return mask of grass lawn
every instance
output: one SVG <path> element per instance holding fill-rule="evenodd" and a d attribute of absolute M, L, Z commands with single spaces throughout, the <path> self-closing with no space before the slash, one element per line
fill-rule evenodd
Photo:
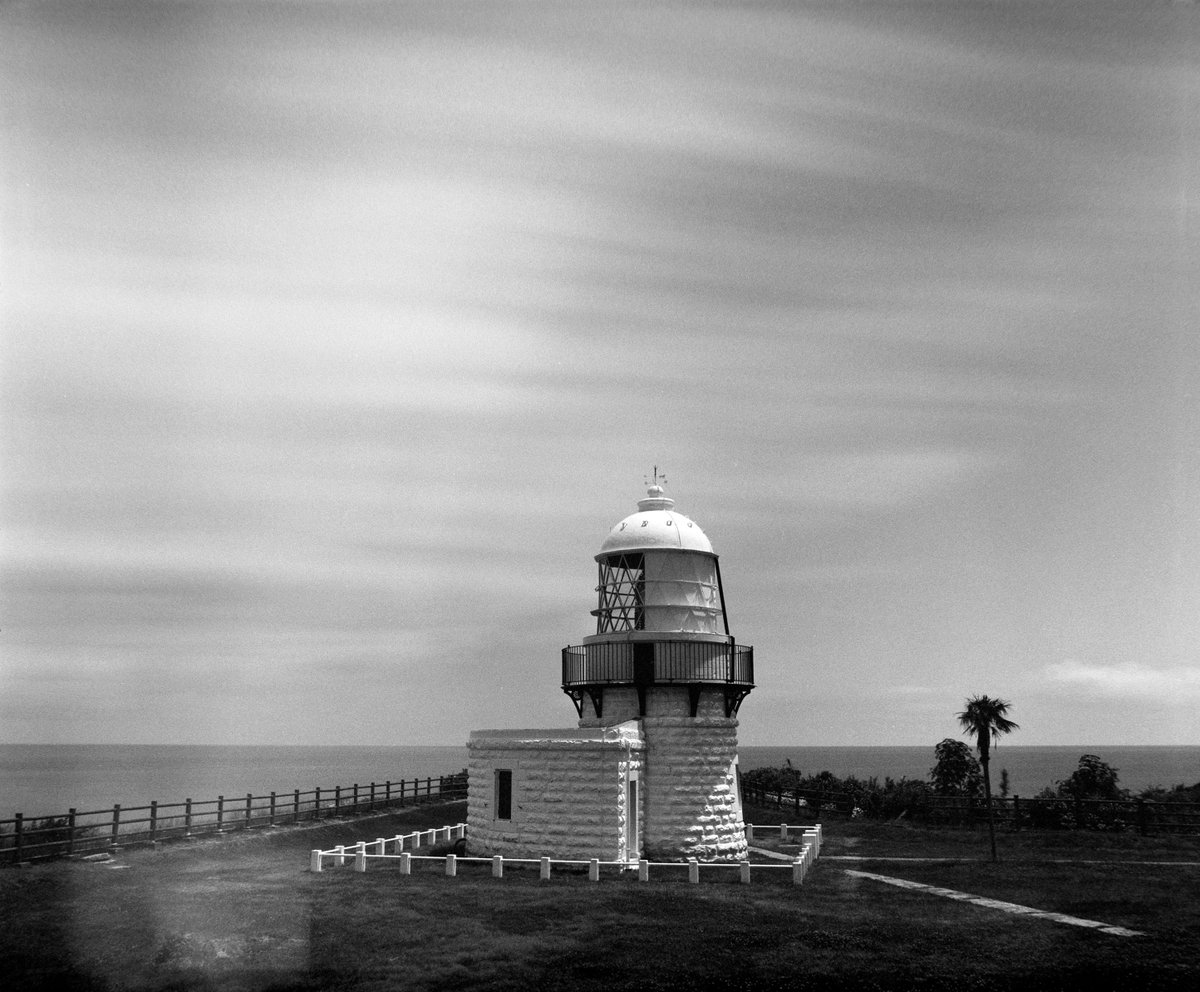
<path fill-rule="evenodd" d="M 1125 860 L 1200 862 L 1200 840 L 1078 833 L 1001 835 L 1001 864 L 988 863 L 986 834 L 853 822 L 827 824 L 823 854 L 802 888 L 793 888 L 787 870 L 763 874 L 744 887 L 733 870 L 689 886 L 684 872 L 642 884 L 628 874 L 590 883 L 582 873 L 540 881 L 535 868 L 492 879 L 486 867 L 463 864 L 456 879 L 425 863 L 408 878 L 374 861 L 365 875 L 347 868 L 309 874 L 307 851 L 464 819 L 463 803 L 402 813 L 121 852 L 109 863 L 61 862 L 0 871 L 0 987 L 13 990 L 318 989 L 488 990 L 819 989 L 1193 989 L 1200 979 L 1200 867 L 1121 864 Z M 980 907 L 847 874 L 846 868 L 902 878 L 1145 931 L 1146 937 L 1126 938 Z M 748 810 L 754 823 L 778 822 L 779 813 Z M 952 858 L 938 862 L 876 860 L 901 857 Z"/>

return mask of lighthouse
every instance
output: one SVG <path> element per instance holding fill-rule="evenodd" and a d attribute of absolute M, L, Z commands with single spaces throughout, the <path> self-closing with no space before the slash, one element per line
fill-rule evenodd
<path fill-rule="evenodd" d="M 701 527 L 675 509 L 656 478 L 635 511 L 613 526 L 594 557 L 598 571 L 593 633 L 562 649 L 562 688 L 575 706 L 579 725 L 565 730 L 473 731 L 469 743 L 468 839 L 472 852 L 520 857 L 595 857 L 604 860 L 742 860 L 747 850 L 737 775 L 737 713 L 753 686 L 753 648 L 736 642 L 730 632 L 718 557 Z"/>

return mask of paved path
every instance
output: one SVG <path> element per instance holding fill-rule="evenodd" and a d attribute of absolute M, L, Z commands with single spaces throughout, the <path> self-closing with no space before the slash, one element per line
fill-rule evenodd
<path fill-rule="evenodd" d="M 1092 920 L 1040 910 L 1030 907 L 973 895 L 959 891 L 853 869 L 842 869 L 850 876 L 866 878 L 899 887 L 915 890 L 980 906 L 996 909 L 1013 914 L 1051 920 L 1055 922 L 1094 929 L 1107 934 L 1128 937 L 1146 935 L 1141 932 Z"/>

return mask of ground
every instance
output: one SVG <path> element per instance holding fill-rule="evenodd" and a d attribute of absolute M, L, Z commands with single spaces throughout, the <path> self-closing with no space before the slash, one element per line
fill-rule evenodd
<path fill-rule="evenodd" d="M 823 855 L 802 887 L 792 887 L 790 871 L 761 872 L 745 887 L 730 870 L 689 886 L 685 871 L 658 874 L 648 883 L 614 872 L 591 884 L 584 873 L 560 873 L 542 882 L 535 869 L 510 871 L 495 880 L 484 865 L 463 864 L 456 879 L 427 862 L 406 878 L 394 865 L 309 873 L 309 850 L 465 819 L 459 805 L 116 852 L 115 860 L 58 862 L 0 871 L 0 985 L 12 990 L 306 990 L 329 989 L 481 990 L 814 989 L 920 989 L 1193 988 L 1200 979 L 1200 840 L 1075 833 L 1002 835 L 1000 864 L 988 862 L 986 834 L 847 821 L 827 824 Z M 1145 937 L 1122 937 L 886 885 L 846 869 L 906 879 L 1142 931 Z M 780 817 L 765 810 L 750 810 L 756 824 Z M 758 843 L 778 845 L 760 830 Z"/>

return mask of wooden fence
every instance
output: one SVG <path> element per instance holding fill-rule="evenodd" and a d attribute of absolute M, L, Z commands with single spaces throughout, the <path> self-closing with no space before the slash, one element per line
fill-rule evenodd
<path fill-rule="evenodd" d="M 1136 830 L 1143 835 L 1158 833 L 1200 833 L 1200 803 L 1167 802 L 1139 799 L 1103 800 L 1080 800 L 1069 798 L 1026 798 L 1012 797 L 993 797 L 992 806 L 995 822 L 1010 829 L 1053 829 Z M 792 791 L 757 787 L 744 781 L 740 785 L 746 802 L 762 806 L 788 808 L 813 819 L 831 816 L 878 818 L 869 798 L 846 793 L 829 793 L 804 790 Z M 938 825 L 970 826 L 988 822 L 986 800 L 962 797 L 927 796 L 903 810 L 907 820 Z"/>
<path fill-rule="evenodd" d="M 124 808 L 119 804 L 105 809 L 81 811 L 73 808 L 65 813 L 28 818 L 18 813 L 14 818 L 0 820 L 0 865 L 111 850 L 123 846 L 345 816 L 351 816 L 424 803 L 466 799 L 467 781 L 465 773 L 457 774 L 398 781 L 258 795 L 220 796 L 213 800 L 160 803 Z"/>

